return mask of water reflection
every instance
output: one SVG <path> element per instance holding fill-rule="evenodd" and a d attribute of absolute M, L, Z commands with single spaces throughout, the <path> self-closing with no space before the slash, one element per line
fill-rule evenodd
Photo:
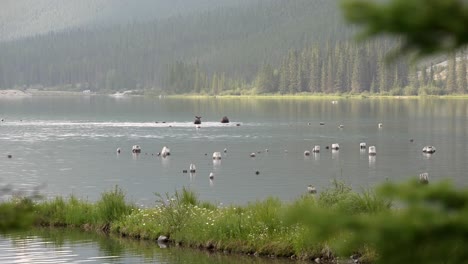
<path fill-rule="evenodd" d="M 164 157 L 159 158 L 161 159 L 161 163 L 164 168 L 169 168 L 171 163 L 170 160 L 171 162 L 171 158 L 168 156 Z"/>
<path fill-rule="evenodd" d="M 315 161 L 319 161 L 320 159 L 320 153 L 316 152 L 314 152 L 313 155 Z"/>
<path fill-rule="evenodd" d="M 332 159 L 337 160 L 339 159 L 339 150 L 332 149 Z"/>
<path fill-rule="evenodd" d="M 113 263 L 118 264 L 131 263 L 140 263 L 173 264 L 192 263 L 196 264 L 211 263 L 217 264 L 226 263 L 279 264 L 290 263 L 290 260 L 258 258 L 240 255 L 230 255 L 218 253 L 211 253 L 197 250 L 176 248 L 167 248 L 151 241 L 141 241 L 77 231 L 56 229 L 40 229 L 15 233 L 0 235 L 0 264 L 13 263 L 82 263 L 86 262 L 97 263 Z"/>
<path fill-rule="evenodd" d="M 369 168 L 374 168 L 375 170 L 376 156 L 373 155 L 369 155 Z"/>
<path fill-rule="evenodd" d="M 432 158 L 434 154 L 428 153 L 423 153 L 424 158 L 428 160 Z"/>
<path fill-rule="evenodd" d="M 217 159 L 216 159 L 214 160 L 213 161 L 213 168 L 219 168 L 221 165 L 221 160 Z"/>

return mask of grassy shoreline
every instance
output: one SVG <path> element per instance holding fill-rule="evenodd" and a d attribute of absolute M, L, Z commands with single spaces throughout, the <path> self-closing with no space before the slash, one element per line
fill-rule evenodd
<path fill-rule="evenodd" d="M 206 202 L 199 201 L 196 194 L 184 188 L 172 195 L 158 195 L 156 205 L 151 208 L 138 208 L 126 202 L 124 193 L 118 188 L 102 194 L 101 199 L 94 203 L 83 201 L 73 197 L 66 199 L 58 197 L 50 201 L 34 202 L 30 199 L 14 199 L 0 204 L 0 230 L 6 231 L 13 226 L 17 228 L 28 226 L 78 228 L 90 231 L 103 232 L 134 239 L 157 241 L 160 236 L 166 236 L 173 245 L 224 252 L 273 257 L 280 257 L 324 263 L 335 263 L 339 260 L 352 258 L 353 263 L 459 263 L 468 256 L 463 247 L 468 241 L 468 190 L 459 190 L 447 183 L 422 185 L 418 182 L 399 184 L 388 183 L 374 190 L 356 192 L 342 183 L 334 182 L 331 187 L 315 195 L 307 193 L 288 204 L 273 197 L 243 206 L 230 206 L 222 207 Z"/>

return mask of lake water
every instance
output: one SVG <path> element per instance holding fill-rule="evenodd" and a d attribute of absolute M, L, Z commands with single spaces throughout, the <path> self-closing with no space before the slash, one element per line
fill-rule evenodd
<path fill-rule="evenodd" d="M 428 172 L 431 181 L 449 179 L 461 186 L 468 186 L 467 172 L 468 100 L 458 99 L 343 99 L 334 104 L 328 99 L 239 99 L 205 98 L 201 99 L 115 98 L 105 96 L 45 97 L 0 99 L 0 136 L 0 185 L 9 184 L 18 191 L 28 192 L 35 186 L 42 185 L 41 193 L 48 197 L 73 195 L 93 201 L 99 198 L 101 193 L 118 185 L 124 190 L 130 200 L 140 205 L 152 206 L 156 199 L 154 193 L 171 193 L 184 187 L 189 187 L 200 195 L 200 199 L 225 204 L 242 204 L 271 196 L 290 201 L 306 192 L 307 185 L 312 184 L 319 190 L 327 187 L 332 179 L 339 179 L 359 189 L 370 187 L 387 180 L 400 181 L 416 177 L 419 173 Z M 358 149 L 360 141 L 377 147 L 377 154 L 374 158 Z M 321 154 L 305 157 L 304 150 L 311 150 L 314 145 L 321 145 Z M 434 155 L 423 155 L 422 148 L 426 145 L 433 145 L 438 149 Z M 171 156 L 163 158 L 156 155 L 165 145 L 171 149 Z M 198 167 L 195 175 L 183 173 L 192 162 Z M 216 150 L 224 154 L 220 162 L 214 163 L 211 156 Z M 132 145 L 141 145 L 142 153 L 137 156 L 131 154 Z M 338 142 L 341 148 L 336 153 L 324 148 Z M 199 130 L 193 123 L 195 114 L 203 117 Z M 231 124 L 220 124 L 220 119 L 226 115 L 231 119 Z M 209 180 L 210 171 L 215 174 L 214 181 Z M 116 155 L 116 149 L 120 147 L 123 153 Z M 249 157 L 252 152 L 258 153 L 255 158 Z"/>
<path fill-rule="evenodd" d="M 156 243 L 144 241 L 134 241 L 127 239 L 123 240 L 94 234 L 70 230 L 43 229 L 0 236 L 0 263 L 32 263 L 36 264 L 57 263 L 77 264 L 82 263 L 97 263 L 130 264 L 143 263 L 172 264 L 197 264 L 210 263 L 215 264 L 238 263 L 261 264 L 281 264 L 294 263 L 286 259 L 268 259 L 237 255 L 216 254 L 197 250 L 174 248 L 159 248 Z"/>

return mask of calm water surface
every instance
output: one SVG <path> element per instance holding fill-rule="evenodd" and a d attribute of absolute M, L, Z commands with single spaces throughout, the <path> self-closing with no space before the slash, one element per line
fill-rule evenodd
<path fill-rule="evenodd" d="M 236 255 L 215 254 L 196 250 L 172 248 L 160 248 L 153 242 L 121 240 L 104 236 L 76 231 L 56 229 L 52 230 L 37 230 L 0 236 L 0 263 L 32 263 L 36 264 L 49 263 L 68 263 L 72 264 L 83 263 L 97 263 L 129 264 L 140 263 L 173 264 L 201 264 L 208 263 L 212 264 L 237 263 L 260 264 L 280 264 L 295 263 L 284 259 L 267 259 Z"/>
<path fill-rule="evenodd" d="M 118 185 L 125 191 L 130 200 L 142 205 L 151 206 L 156 200 L 154 193 L 171 193 L 185 186 L 197 192 L 201 199 L 226 204 L 242 204 L 271 196 L 276 196 L 289 201 L 305 193 L 307 184 L 315 184 L 319 190 L 328 186 L 331 180 L 337 178 L 358 188 L 372 186 L 386 180 L 399 181 L 415 177 L 422 172 L 428 172 L 432 180 L 449 179 L 461 186 L 468 185 L 467 172 L 468 99 L 344 99 L 333 105 L 329 99 L 318 100 L 236 99 L 181 99 L 115 98 L 104 96 L 86 97 L 33 97 L 18 99 L 0 99 L 0 117 L 4 119 L 0 124 L 0 185 L 9 184 L 19 191 L 28 191 L 35 186 L 43 185 L 42 193 L 49 197 L 74 195 L 93 201 L 99 198 L 101 193 Z M 358 149 L 360 141 L 377 147 L 377 156 L 372 158 Z M 221 162 L 215 163 L 210 159 L 213 152 L 226 149 Z M 321 145 L 322 153 L 304 157 L 304 150 L 311 150 L 314 145 Z M 434 145 L 438 151 L 432 155 L 423 155 L 422 148 L 426 145 Z M 165 146 L 170 147 L 172 155 L 166 158 L 155 156 Z M 182 173 L 192 162 L 198 167 L 195 175 Z M 142 146 L 142 154 L 133 156 L 130 148 L 136 144 Z M 194 115 L 202 116 L 202 127 L 198 130 L 193 123 Z M 339 143 L 341 148 L 337 153 L 326 149 L 333 143 Z M 225 115 L 230 118 L 231 124 L 220 124 L 219 120 Z M 213 182 L 208 177 L 210 172 L 216 173 Z M 118 147 L 124 151 L 119 155 L 115 154 Z M 258 153 L 254 159 L 249 156 L 252 152 Z M 378 129 L 378 123 L 383 123 L 383 128 Z M 14 155 L 10 160 L 6 154 Z"/>

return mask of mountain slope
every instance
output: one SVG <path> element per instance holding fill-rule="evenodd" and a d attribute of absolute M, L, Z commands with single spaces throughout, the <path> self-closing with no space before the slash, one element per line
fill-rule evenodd
<path fill-rule="evenodd" d="M 76 28 L 58 33 L 52 33 L 0 44 L 0 88 L 35 85 L 52 86 L 62 86 L 72 84 L 85 84 L 94 89 L 152 88 L 162 86 L 169 65 L 182 61 L 199 65 L 201 69 L 209 74 L 217 72 L 233 78 L 251 81 L 262 64 L 267 63 L 277 64 L 290 48 L 300 49 L 312 43 L 322 44 L 346 38 L 350 31 L 344 27 L 334 1 L 324 0 L 251 0 L 244 3 L 240 0 L 225 1 L 231 5 L 217 7 L 204 12 L 192 13 L 158 20 L 138 22 L 114 26 L 101 26 L 97 28 Z"/>
<path fill-rule="evenodd" d="M 60 31 L 72 28 L 78 28 L 98 26 L 106 26 L 114 24 L 124 24 L 136 21 L 150 21 L 150 20 L 167 18 L 174 15 L 182 15 L 188 13 L 212 9 L 217 7 L 237 5 L 247 1 L 245 0 L 69 0 L 65 1 L 61 0 L 3 0 L 0 6 L 0 41 L 4 40 L 8 40 L 42 34 L 52 31 Z"/>

